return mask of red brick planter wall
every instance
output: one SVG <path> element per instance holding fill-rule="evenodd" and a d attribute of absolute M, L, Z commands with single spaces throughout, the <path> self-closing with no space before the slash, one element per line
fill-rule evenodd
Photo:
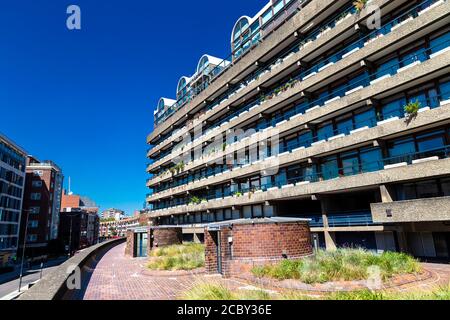
<path fill-rule="evenodd" d="M 165 229 L 150 229 L 149 246 L 149 251 L 156 247 L 159 247 L 173 245 L 182 244 L 182 228 L 169 228 Z"/>
<path fill-rule="evenodd" d="M 244 272 L 249 272 L 253 266 L 276 262 L 286 258 L 293 259 L 311 255 L 313 251 L 312 249 L 309 224 L 306 222 L 297 222 L 295 223 L 274 223 L 236 224 L 231 228 L 224 228 L 219 232 L 220 236 L 222 268 L 222 273 L 227 276 Z M 218 269 L 217 264 L 217 241 L 215 238 L 217 233 L 205 230 L 205 266 L 208 273 L 217 273 Z M 228 237 L 232 237 L 232 245 L 229 244 Z"/>

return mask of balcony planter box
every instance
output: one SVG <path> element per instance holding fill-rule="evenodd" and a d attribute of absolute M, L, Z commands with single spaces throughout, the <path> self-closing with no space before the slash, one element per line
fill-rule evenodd
<path fill-rule="evenodd" d="M 312 143 L 311 146 L 315 146 L 326 142 L 326 140 L 320 140 L 320 141 Z"/>
<path fill-rule="evenodd" d="M 256 194 L 257 193 L 261 193 L 264 191 L 260 189 L 254 192 Z"/>
<path fill-rule="evenodd" d="M 377 40 L 378 39 L 383 37 L 384 36 L 383 34 L 379 34 L 379 35 L 371 39 L 370 39 L 364 43 L 364 46 L 366 46 L 371 43 Z"/>
<path fill-rule="evenodd" d="M 254 106 L 249 109 L 249 111 L 251 111 L 260 106 L 258 105 L 260 104 L 258 104 Z"/>
<path fill-rule="evenodd" d="M 412 63 L 397 70 L 397 73 L 399 73 L 409 69 L 420 64 L 422 62 L 418 61 L 416 61 Z"/>
<path fill-rule="evenodd" d="M 444 106 L 450 104 L 450 99 L 442 101 L 440 101 L 440 106 Z"/>
<path fill-rule="evenodd" d="M 304 77 L 303 78 L 302 80 L 304 81 L 313 76 L 317 74 L 316 72 L 313 72 L 308 75 Z"/>
<path fill-rule="evenodd" d="M 311 108 L 306 110 L 305 113 L 308 113 L 320 108 L 320 107 L 321 106 L 317 105 Z"/>
<path fill-rule="evenodd" d="M 284 156 L 290 153 L 287 151 L 285 152 L 281 153 L 277 156 L 280 157 Z"/>
<path fill-rule="evenodd" d="M 431 108 L 427 106 L 426 107 L 420 108 L 418 111 L 418 113 L 420 113 L 431 110 Z"/>
<path fill-rule="evenodd" d="M 220 127 L 224 126 L 228 124 L 227 120 L 226 122 L 222 123 L 220 126 Z"/>
<path fill-rule="evenodd" d="M 444 1 L 442 0 L 439 1 L 426 8 L 418 13 L 419 16 L 427 12 L 440 5 L 444 3 Z"/>
<path fill-rule="evenodd" d="M 290 119 L 290 121 L 296 119 L 301 116 L 302 116 L 302 113 L 300 113 L 295 115 L 291 117 L 290 117 L 289 121 Z"/>
<path fill-rule="evenodd" d="M 348 18 L 352 16 L 351 12 L 350 14 L 349 12 L 346 16 L 338 20 L 335 24 L 337 26 L 341 23 Z"/>
<path fill-rule="evenodd" d="M 284 120 L 276 124 L 276 127 L 282 126 L 283 124 L 287 123 L 287 120 Z"/>
<path fill-rule="evenodd" d="M 375 84 L 385 79 L 387 79 L 391 77 L 391 76 L 392 75 L 389 74 L 385 75 L 379 78 L 375 79 L 370 82 L 371 85 Z"/>
<path fill-rule="evenodd" d="M 345 93 L 346 96 L 351 94 L 364 88 L 363 86 L 359 86 L 355 88 L 346 92 Z"/>
<path fill-rule="evenodd" d="M 296 183 L 297 186 L 306 185 L 312 183 L 309 181 L 302 181 L 304 182 L 300 182 Z"/>
<path fill-rule="evenodd" d="M 414 160 L 413 159 L 412 164 L 418 164 L 427 162 L 431 161 L 435 161 L 439 160 L 439 157 L 437 156 L 433 156 L 435 157 L 431 157 L 420 159 Z"/>
<path fill-rule="evenodd" d="M 398 120 L 399 120 L 399 117 L 397 116 L 395 117 L 389 118 L 389 119 L 377 122 L 377 126 L 379 125 L 383 125 L 383 124 L 391 122 Z"/>
<path fill-rule="evenodd" d="M 437 52 L 430 55 L 430 59 L 435 58 L 435 57 L 447 52 L 450 51 L 450 47 L 447 47 Z"/>
<path fill-rule="evenodd" d="M 405 24 L 408 23 L 408 22 L 413 20 L 413 17 L 409 17 L 409 18 L 399 23 L 393 27 L 392 26 L 391 31 L 393 31 Z"/>
<path fill-rule="evenodd" d="M 407 163 L 406 162 L 402 162 L 400 163 L 388 165 L 385 165 L 384 168 L 385 170 L 395 168 L 407 166 Z"/>
<path fill-rule="evenodd" d="M 244 111 L 239 115 L 241 116 L 246 115 L 244 114 L 248 113 L 248 111 Z"/>
<path fill-rule="evenodd" d="M 359 51 L 361 49 L 358 47 L 356 48 L 355 48 L 348 52 L 343 55 L 342 54 L 342 59 L 346 58 L 347 57 L 355 52 Z"/>
<path fill-rule="evenodd" d="M 292 153 L 302 150 L 307 149 L 304 147 L 299 147 L 297 148 L 292 150 Z"/>
<path fill-rule="evenodd" d="M 282 186 L 282 189 L 285 189 L 290 188 L 296 186 L 293 184 L 290 184 Z"/>
<path fill-rule="evenodd" d="M 272 188 L 268 188 L 267 191 L 272 191 L 280 189 L 277 187 L 270 187 Z"/>
<path fill-rule="evenodd" d="M 369 129 L 369 127 L 367 126 L 366 126 L 350 131 L 350 134 L 352 134 L 363 131 Z"/>
<path fill-rule="evenodd" d="M 334 62 L 331 62 L 327 64 L 318 69 L 319 72 L 322 71 L 331 66 L 334 65 Z"/>
<path fill-rule="evenodd" d="M 245 168 L 250 166 L 252 164 L 246 164 L 241 167 L 241 168 Z"/>
<path fill-rule="evenodd" d="M 324 102 L 324 105 L 327 105 L 331 103 L 340 99 L 342 97 L 338 96 L 336 97 L 335 97 L 331 99 Z"/>
<path fill-rule="evenodd" d="M 339 138 L 345 137 L 345 134 L 343 133 L 329 138 L 328 137 L 328 141 L 332 141 Z"/>

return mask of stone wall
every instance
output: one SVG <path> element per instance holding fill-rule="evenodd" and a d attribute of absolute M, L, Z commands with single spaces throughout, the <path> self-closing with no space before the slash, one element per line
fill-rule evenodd
<path fill-rule="evenodd" d="M 250 272 L 251 268 L 256 265 L 262 265 L 279 261 L 285 259 L 294 259 L 310 255 L 313 253 L 311 241 L 309 224 L 306 222 L 298 222 L 294 223 L 262 223 L 234 225 L 230 228 L 224 228 L 219 232 L 220 240 L 222 267 L 222 272 L 226 277 L 245 272 Z M 205 266 L 208 273 L 218 273 L 217 238 L 217 232 L 205 231 Z"/>

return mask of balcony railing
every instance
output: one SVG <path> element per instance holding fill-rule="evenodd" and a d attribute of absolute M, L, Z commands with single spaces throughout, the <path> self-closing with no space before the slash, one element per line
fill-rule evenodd
<path fill-rule="evenodd" d="M 332 56 L 322 61 L 276 88 L 265 94 L 264 101 L 258 99 L 242 107 L 238 110 L 230 114 L 226 117 L 212 123 L 207 127 L 205 127 L 205 132 L 210 129 L 218 126 L 238 116 L 243 112 L 248 111 L 252 108 L 267 100 L 267 97 L 273 97 L 285 90 L 286 86 L 292 83 L 303 80 L 311 74 L 319 72 L 321 68 L 330 63 L 335 63 L 343 58 L 352 51 L 363 47 L 372 40 L 375 39 L 381 35 L 385 35 L 391 32 L 395 26 L 413 17 L 418 16 L 421 11 L 437 1 L 438 0 L 424 2 L 386 24 L 379 30 L 375 30 L 368 35 L 356 41 Z M 349 82 L 346 87 L 315 100 L 307 104 L 298 106 L 288 114 L 284 114 L 272 119 L 270 123 L 263 127 L 258 128 L 257 131 L 262 130 L 279 122 L 286 120 L 295 115 L 304 113 L 309 109 L 318 106 L 322 106 L 328 101 L 334 98 L 344 96 L 349 92 L 360 87 L 367 87 L 375 80 L 387 74 L 393 75 L 397 73 L 397 70 L 416 61 L 425 61 L 429 59 L 431 50 L 441 47 L 443 43 L 434 47 L 424 48 L 416 52 L 414 57 L 409 56 L 393 65 L 380 69 L 374 74 L 365 76 L 357 81 Z M 170 148 L 165 154 L 157 156 L 157 161 L 169 155 Z M 449 47 L 450 43 L 448 40 L 445 44 Z M 210 109 L 215 106 L 209 106 Z"/>
<path fill-rule="evenodd" d="M 339 168 L 334 168 L 330 170 L 323 170 L 320 172 L 312 172 L 306 175 L 301 175 L 287 179 L 284 179 L 259 185 L 247 186 L 243 186 L 235 185 L 224 191 L 213 190 L 198 196 L 199 202 L 204 202 L 210 200 L 215 200 L 233 196 L 237 197 L 244 196 L 249 193 L 253 193 L 260 190 L 266 192 L 274 188 L 281 188 L 287 185 L 293 186 L 307 182 L 311 183 L 324 181 L 341 177 L 350 176 L 382 170 L 388 165 L 400 163 L 412 164 L 414 160 L 422 159 L 430 157 L 436 156 L 440 159 L 449 158 L 450 154 L 450 146 L 445 146 L 437 149 L 407 154 L 395 157 L 391 157 L 376 161 L 362 163 Z M 176 198 L 171 200 L 169 205 L 165 204 L 157 204 L 154 209 L 164 209 L 180 205 L 185 205 L 193 201 L 192 199 L 184 198 Z"/>

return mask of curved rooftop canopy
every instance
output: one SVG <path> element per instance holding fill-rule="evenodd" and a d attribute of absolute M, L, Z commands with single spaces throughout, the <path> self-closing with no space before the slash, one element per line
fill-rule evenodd
<path fill-rule="evenodd" d="M 161 98 L 158 103 L 158 105 L 155 111 L 154 110 L 154 114 L 156 114 L 159 112 L 163 111 L 166 108 L 164 107 L 169 107 L 173 106 L 176 102 L 176 100 L 165 98 Z"/>
<path fill-rule="evenodd" d="M 221 64 L 224 60 L 219 58 L 215 57 L 205 54 L 200 59 L 197 68 L 197 73 L 201 73 L 208 65 L 212 65 L 216 66 Z"/>
<path fill-rule="evenodd" d="M 247 30 L 247 29 L 250 25 L 253 22 L 251 18 L 247 16 L 241 16 L 236 22 L 233 28 L 233 30 L 231 36 L 231 43 L 232 43 L 241 35 L 243 31 Z"/>
<path fill-rule="evenodd" d="M 182 77 L 181 77 L 178 83 L 177 89 L 177 93 L 179 93 L 181 91 L 190 83 L 191 79 L 191 78 L 184 76 Z"/>

